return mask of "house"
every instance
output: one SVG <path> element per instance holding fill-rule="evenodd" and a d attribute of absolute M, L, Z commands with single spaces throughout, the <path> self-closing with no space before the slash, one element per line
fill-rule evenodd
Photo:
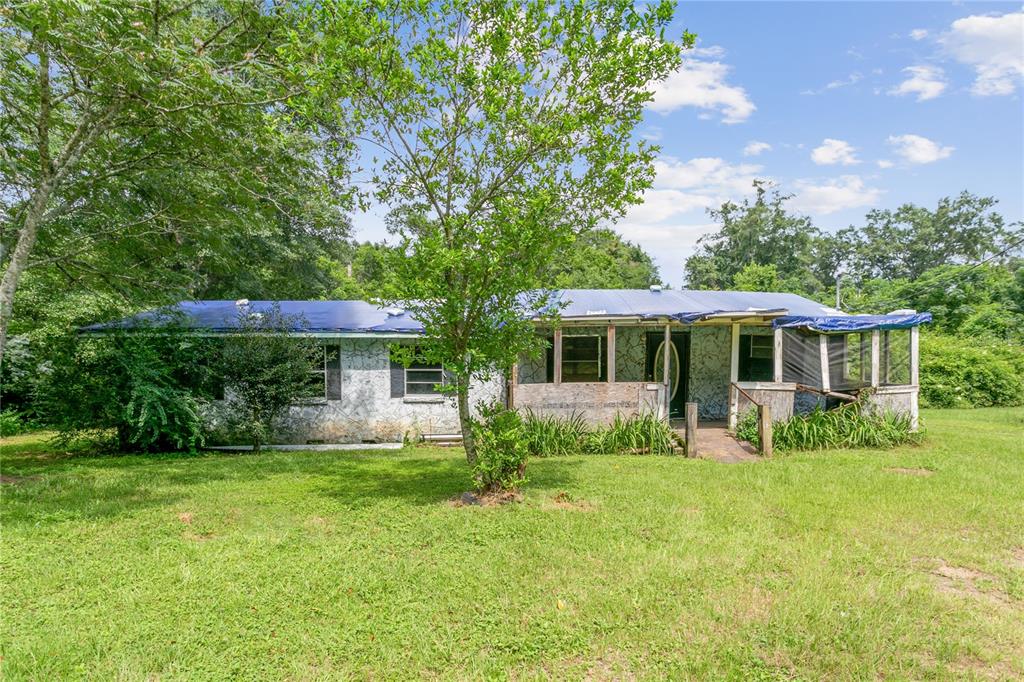
<path fill-rule="evenodd" d="M 473 383 L 472 400 L 502 400 L 512 407 L 559 415 L 581 414 L 591 422 L 608 422 L 618 413 L 652 412 L 668 419 L 683 419 L 686 402 L 695 403 L 701 420 L 735 420 L 756 403 L 770 405 L 772 419 L 781 419 L 864 392 L 865 400 L 877 409 L 907 413 L 916 425 L 918 406 L 918 330 L 932 315 L 905 310 L 885 315 L 850 315 L 790 293 L 672 290 L 653 287 L 641 290 L 563 290 L 554 293 L 561 307 L 557 324 L 537 318 L 537 332 L 547 340 L 546 352 L 535 358 L 524 357 L 505 379 Z M 293 333 L 323 341 L 323 370 L 317 372 L 315 394 L 292 408 L 278 441 L 290 443 L 394 442 L 410 435 L 458 433 L 459 423 L 454 401 L 438 389 L 446 378 L 440 366 L 413 365 L 407 368 L 389 358 L 393 344 L 415 344 L 423 328 L 402 309 L 382 309 L 362 301 L 281 301 L 281 313 L 304 320 Z M 174 306 L 195 327 L 214 334 L 231 333 L 241 307 L 256 312 L 273 304 L 267 301 L 199 301 Z M 152 312 L 114 324 L 131 325 Z"/>

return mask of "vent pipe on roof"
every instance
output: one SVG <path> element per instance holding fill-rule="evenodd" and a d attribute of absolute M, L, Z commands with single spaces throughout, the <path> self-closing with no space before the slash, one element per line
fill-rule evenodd
<path fill-rule="evenodd" d="M 662 291 L 662 286 L 658 284 L 654 284 L 649 287 L 650 291 L 654 293 L 658 293 Z"/>

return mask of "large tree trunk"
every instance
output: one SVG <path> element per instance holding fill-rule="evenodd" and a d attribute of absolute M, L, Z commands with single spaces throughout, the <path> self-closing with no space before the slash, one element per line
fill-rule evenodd
<path fill-rule="evenodd" d="M 6 347 L 8 326 L 13 313 L 13 301 L 20 278 L 27 266 L 31 252 L 37 239 L 39 227 L 42 221 L 52 189 L 51 182 L 45 182 L 36 192 L 29 205 L 23 225 L 18 235 L 18 240 L 7 267 L 0 282 L 0 361 L 2 361 Z"/>
<path fill-rule="evenodd" d="M 460 425 L 467 461 L 471 467 L 476 465 L 477 457 L 476 446 L 471 426 L 471 419 L 469 401 L 469 378 L 458 377 L 457 382 L 457 399 Z"/>

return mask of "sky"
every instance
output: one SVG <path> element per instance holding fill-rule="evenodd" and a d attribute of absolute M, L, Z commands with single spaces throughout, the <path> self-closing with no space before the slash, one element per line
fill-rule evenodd
<path fill-rule="evenodd" d="M 861 223 L 868 210 L 912 203 L 933 208 L 939 199 L 965 190 L 999 200 L 998 210 L 1010 221 L 1021 220 L 1024 206 L 1024 8 L 1020 3 L 946 2 L 681 2 L 677 8 L 676 36 L 685 28 L 697 34 L 697 46 L 686 55 L 682 68 L 660 84 L 636 134 L 661 146 L 654 186 L 615 228 L 627 239 L 640 244 L 655 259 L 663 280 L 674 287 L 684 286 L 683 265 L 701 236 L 717 230 L 706 209 L 750 196 L 753 179 L 768 179 L 789 195 L 791 209 L 810 216 L 820 229 L 831 230 Z M 378 213 L 354 216 L 355 238 L 377 241 L 387 237 Z"/>

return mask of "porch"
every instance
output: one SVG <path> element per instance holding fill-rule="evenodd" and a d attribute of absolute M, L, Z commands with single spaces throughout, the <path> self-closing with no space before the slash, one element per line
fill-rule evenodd
<path fill-rule="evenodd" d="M 779 313 L 718 313 L 687 325 L 674 320 L 623 320 L 565 319 L 546 335 L 547 351 L 538 358 L 522 358 L 512 374 L 508 392 L 509 405 L 538 413 L 566 417 L 576 413 L 593 423 L 608 423 L 620 414 L 653 413 L 664 419 L 686 423 L 686 403 L 695 403 L 699 421 L 720 421 L 734 429 L 738 418 L 752 408 L 764 407 L 773 421 L 841 401 L 851 400 L 864 391 L 867 402 L 881 409 L 908 413 L 917 426 L 918 327 L 827 333 L 772 325 Z"/>

